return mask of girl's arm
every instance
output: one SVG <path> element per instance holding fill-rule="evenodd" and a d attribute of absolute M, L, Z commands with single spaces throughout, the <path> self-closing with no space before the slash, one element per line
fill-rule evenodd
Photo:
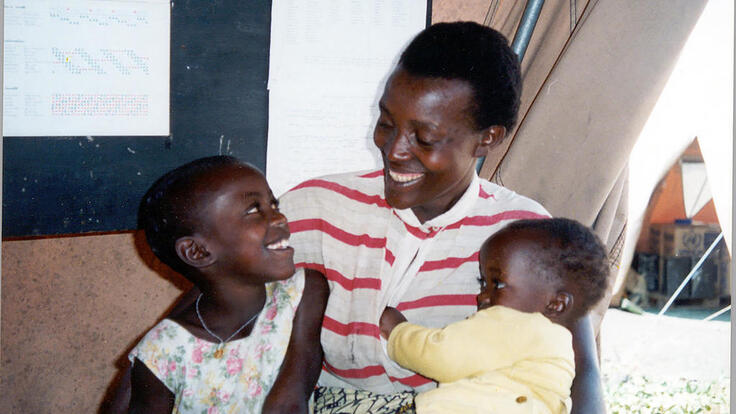
<path fill-rule="evenodd" d="M 308 413 L 308 400 L 313 391 L 321 370 L 323 353 L 320 341 L 321 327 L 329 293 L 329 289 L 325 277 L 317 270 L 305 269 L 305 285 L 303 294 L 295 315 L 290 341 L 280 372 L 263 406 L 263 413 Z"/>
<path fill-rule="evenodd" d="M 174 395 L 149 369 L 146 365 L 136 358 L 131 369 L 131 396 L 129 410 L 128 412 L 132 414 L 145 413 L 171 413 L 174 406 Z"/>
<path fill-rule="evenodd" d="M 571 388 L 572 408 L 572 414 L 601 413 L 606 412 L 598 362 L 594 331 L 590 317 L 586 316 L 576 322 L 572 329 L 576 374 Z"/>

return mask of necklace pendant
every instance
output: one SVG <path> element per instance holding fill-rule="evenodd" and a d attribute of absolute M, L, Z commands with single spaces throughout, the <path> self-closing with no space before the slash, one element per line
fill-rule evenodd
<path fill-rule="evenodd" d="M 220 346 L 218 346 L 218 347 L 214 353 L 213 354 L 214 358 L 219 359 L 224 355 L 224 349 Z"/>

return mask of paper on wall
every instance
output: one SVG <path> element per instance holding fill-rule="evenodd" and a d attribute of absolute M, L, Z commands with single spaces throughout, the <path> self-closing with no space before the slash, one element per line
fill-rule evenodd
<path fill-rule="evenodd" d="M 372 131 L 378 112 L 377 103 L 389 74 L 406 44 L 426 25 L 426 0 L 394 1 L 390 0 L 364 1 L 321 0 L 317 1 L 280 0 L 273 2 L 272 15 L 269 84 L 269 127 L 267 151 L 267 177 L 274 193 L 278 195 L 308 178 L 327 174 L 380 167 L 380 157 L 372 142 Z"/>
<path fill-rule="evenodd" d="M 73 0 L 64 2 L 43 0 L 4 0 L 4 69 L 3 136 L 147 135 L 169 135 L 169 68 L 170 6 L 168 0 L 130 1 Z"/>

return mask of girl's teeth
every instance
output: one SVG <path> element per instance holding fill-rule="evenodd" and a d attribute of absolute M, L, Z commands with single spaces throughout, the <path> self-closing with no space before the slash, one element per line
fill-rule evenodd
<path fill-rule="evenodd" d="M 417 179 L 421 177 L 423 175 L 421 174 L 416 173 L 410 174 L 405 174 L 397 173 L 389 170 L 389 174 L 392 180 L 402 183 L 409 182 Z"/>
<path fill-rule="evenodd" d="M 277 242 L 268 245 L 267 248 L 276 250 L 277 249 L 284 249 L 290 246 L 287 239 L 284 239 Z"/>

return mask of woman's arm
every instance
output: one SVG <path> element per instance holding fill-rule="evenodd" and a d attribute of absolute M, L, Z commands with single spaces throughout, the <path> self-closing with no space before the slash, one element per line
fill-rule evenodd
<path fill-rule="evenodd" d="M 290 342 L 279 374 L 264 404 L 262 413 L 307 413 L 308 405 L 308 400 L 313 391 L 321 370 L 323 354 L 320 341 L 321 326 L 329 293 L 329 289 L 325 277 L 317 270 L 305 269 L 305 285 L 303 295 L 295 315 Z"/>
<path fill-rule="evenodd" d="M 572 329 L 575 360 L 576 373 L 571 390 L 571 396 L 573 403 L 571 414 L 602 414 L 606 412 L 598 362 L 594 330 L 589 316 L 585 316 L 576 322 Z"/>
<path fill-rule="evenodd" d="M 146 365 L 136 358 L 131 369 L 131 396 L 130 400 L 129 413 L 150 413 L 154 414 L 161 413 L 171 413 L 174 405 L 174 395 L 149 369 Z"/>

